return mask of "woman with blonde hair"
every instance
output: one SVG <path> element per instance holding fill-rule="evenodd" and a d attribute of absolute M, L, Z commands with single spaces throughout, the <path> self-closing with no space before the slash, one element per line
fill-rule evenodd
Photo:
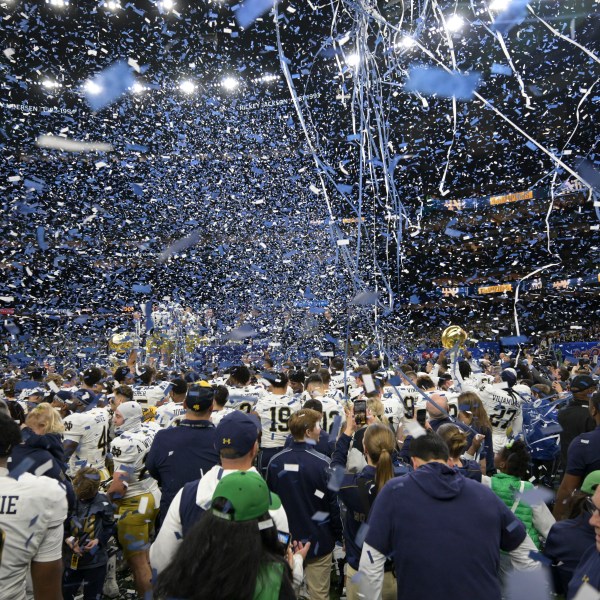
<path fill-rule="evenodd" d="M 70 505 L 74 498 L 71 484 L 67 480 L 65 471 L 66 467 L 62 439 L 62 434 L 64 427 L 62 420 L 58 411 L 48 403 L 43 402 L 33 408 L 26 417 L 25 426 L 22 432 L 22 442 L 13 449 L 8 467 L 10 472 L 27 472 L 37 475 L 42 475 L 56 479 L 67 486 L 67 495 Z"/>
<path fill-rule="evenodd" d="M 346 575 L 346 592 L 348 600 L 357 600 L 361 597 L 358 583 L 351 581 L 358 570 L 364 537 L 361 532 L 365 525 L 372 505 L 379 491 L 393 478 L 405 474 L 409 471 L 408 467 L 394 465 L 394 459 L 396 452 L 396 438 L 390 427 L 378 422 L 374 419 L 369 410 L 367 419 L 370 423 L 365 430 L 363 440 L 363 450 L 367 464 L 359 473 L 345 472 L 348 454 L 352 438 L 357 429 L 357 425 L 352 408 L 347 408 L 345 430 L 338 440 L 332 456 L 331 466 L 334 471 L 343 474 L 338 480 L 336 472 L 331 478 L 337 482 L 341 481 L 338 496 L 346 508 L 344 519 L 344 536 L 347 566 Z M 396 583 L 391 562 L 386 562 L 382 596 L 383 600 L 396 600 Z"/>

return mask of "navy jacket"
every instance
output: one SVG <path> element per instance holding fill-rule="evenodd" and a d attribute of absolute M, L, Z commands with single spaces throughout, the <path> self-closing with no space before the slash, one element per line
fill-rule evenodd
<path fill-rule="evenodd" d="M 377 496 L 369 517 L 369 528 L 365 542 L 383 554 L 393 559 L 398 585 L 397 600 L 428 600 L 440 598 L 458 600 L 475 597 L 487 600 L 501 600 L 501 590 L 498 574 L 500 550 L 509 551 L 516 549 L 526 537 L 525 528 L 504 503 L 486 486 L 466 478 L 444 464 L 432 461 L 403 477 L 390 480 Z"/>
<path fill-rule="evenodd" d="M 281 451 L 272 458 L 267 468 L 267 482 L 271 490 L 279 495 L 289 520 L 290 531 L 294 540 L 311 542 L 308 559 L 325 555 L 332 552 L 336 541 L 342 539 L 342 530 L 337 495 L 328 488 L 330 459 L 317 452 L 309 445 L 304 442 L 293 441 L 290 447 Z"/>
<path fill-rule="evenodd" d="M 589 523 L 589 514 L 586 512 L 575 518 L 556 522 L 552 527 L 549 532 L 544 549 L 544 555 L 552 560 L 555 589 L 556 594 L 566 594 L 570 580 L 585 551 L 595 542 L 595 534 L 594 529 Z"/>
<path fill-rule="evenodd" d="M 568 590 L 567 600 L 572 600 L 576 595 L 581 585 L 585 582 L 592 586 L 594 589 L 600 592 L 600 553 L 597 549 L 595 544 L 592 544 L 584 554 L 571 579 Z"/>
<path fill-rule="evenodd" d="M 376 497 L 375 488 L 375 478 L 376 468 L 368 465 L 359 473 L 345 473 L 342 480 L 338 494 L 340 500 L 346 508 L 342 521 L 343 525 L 346 554 L 346 559 L 352 568 L 358 571 L 362 547 L 362 542 L 367 530 L 364 526 L 367 520 L 370 508 Z M 341 467 L 345 469 L 350 445 L 353 438 L 343 433 L 338 440 L 332 458 L 331 467 L 336 470 Z M 411 470 L 407 465 L 394 466 L 394 476 L 404 475 Z"/>
<path fill-rule="evenodd" d="M 204 420 L 198 421 L 183 419 L 178 427 L 173 427 L 157 432 L 146 460 L 146 467 L 150 475 L 157 480 L 162 492 L 159 519 L 161 523 L 168 510 L 170 504 L 176 494 L 186 483 L 199 479 L 214 466 L 219 463 L 219 455 L 215 448 L 216 434 L 216 428 L 210 421 Z"/>

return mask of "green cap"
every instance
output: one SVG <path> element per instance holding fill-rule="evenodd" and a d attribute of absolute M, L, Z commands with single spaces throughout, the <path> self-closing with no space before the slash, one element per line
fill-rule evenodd
<path fill-rule="evenodd" d="M 595 492 L 596 488 L 600 483 L 600 470 L 596 470 L 588 474 L 584 480 L 581 486 L 581 491 L 592 496 Z"/>
<path fill-rule="evenodd" d="M 218 484 L 212 498 L 214 506 L 214 500 L 218 498 L 225 498 L 228 502 L 225 509 L 221 510 L 213 507 L 213 514 L 228 520 L 239 521 L 246 521 L 256 519 L 270 510 L 278 509 L 281 505 L 281 500 L 276 494 L 271 493 L 264 479 L 255 472 L 247 471 L 238 471 L 223 477 Z"/>

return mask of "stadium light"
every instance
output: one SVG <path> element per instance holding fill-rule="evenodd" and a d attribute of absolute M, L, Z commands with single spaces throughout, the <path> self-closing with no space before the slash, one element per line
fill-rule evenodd
<path fill-rule="evenodd" d="M 68 0 L 46 0 L 46 3 L 49 4 L 54 7 L 60 8 L 64 7 L 68 5 Z"/>
<path fill-rule="evenodd" d="M 454 33 L 460 31 L 463 27 L 465 23 L 464 19 L 459 15 L 453 13 L 446 21 L 446 27 L 449 32 Z"/>
<path fill-rule="evenodd" d="M 352 68 L 356 67 L 359 65 L 360 61 L 360 55 L 357 53 L 353 53 L 351 54 L 350 54 L 345 57 L 345 61 L 346 65 Z"/>
<path fill-rule="evenodd" d="M 131 90 L 134 94 L 137 94 L 143 92 L 146 88 L 139 82 L 137 81 L 132 85 Z"/>
<path fill-rule="evenodd" d="M 413 47 L 416 43 L 416 42 L 414 38 L 410 36 L 403 36 L 400 41 L 395 45 L 396 49 L 408 49 Z"/>
<path fill-rule="evenodd" d="M 41 85 L 45 88 L 48 89 L 53 89 L 61 87 L 61 84 L 48 78 L 43 80 Z"/>
<path fill-rule="evenodd" d="M 102 87 L 93 81 L 89 80 L 85 82 L 84 86 L 85 92 L 92 95 L 96 95 L 102 92 Z"/>
<path fill-rule="evenodd" d="M 221 86 L 225 89 L 229 91 L 233 91 L 239 87 L 239 81 L 235 78 L 231 76 L 226 76 L 221 82 Z"/>
<path fill-rule="evenodd" d="M 194 92 L 196 88 L 196 87 L 192 81 L 186 80 L 182 82 L 181 82 L 179 86 L 180 90 L 186 94 L 190 94 Z"/>
<path fill-rule="evenodd" d="M 161 8 L 165 11 L 170 11 L 174 10 L 175 6 L 175 4 L 173 0 L 161 0 L 159 3 L 160 8 Z"/>
<path fill-rule="evenodd" d="M 492 1 L 489 6 L 489 10 L 494 11 L 500 12 L 505 10 L 508 6 L 510 4 L 510 0 L 492 0 Z"/>
<path fill-rule="evenodd" d="M 119 1 L 115 0 L 108 0 L 105 4 L 106 8 L 111 11 L 116 11 L 120 9 L 121 9 L 121 5 Z"/>

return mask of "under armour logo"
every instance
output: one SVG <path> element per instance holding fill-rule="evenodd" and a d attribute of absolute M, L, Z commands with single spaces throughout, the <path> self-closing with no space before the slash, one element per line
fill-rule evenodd
<path fill-rule="evenodd" d="M 231 443 L 231 439 L 229 438 L 223 438 L 222 443 L 225 445 L 230 445 Z"/>

